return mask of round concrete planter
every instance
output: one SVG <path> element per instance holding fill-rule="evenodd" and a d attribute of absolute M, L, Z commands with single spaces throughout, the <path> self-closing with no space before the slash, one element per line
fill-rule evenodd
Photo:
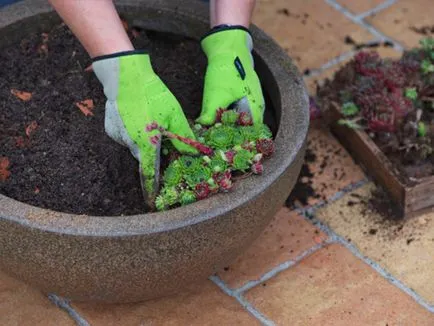
<path fill-rule="evenodd" d="M 113 302 L 133 302 L 166 295 L 207 277 L 230 262 L 253 242 L 280 208 L 290 192 L 297 178 L 303 160 L 305 140 L 308 127 L 308 100 L 302 80 L 290 59 L 269 37 L 256 27 L 251 27 L 255 43 L 256 66 L 266 91 L 269 95 L 277 122 L 276 153 L 265 165 L 266 173 L 262 176 L 249 178 L 238 183 L 235 191 L 229 195 L 219 195 L 195 204 L 165 212 L 133 216 L 109 217 L 81 216 L 61 213 L 30 206 L 0 195 L 0 269 L 13 276 L 31 284 L 48 293 L 52 292 L 71 299 Z M 197 39 L 208 30 L 208 6 L 195 0 L 123 0 L 117 2 L 121 13 L 131 21 L 149 29 L 184 35 Z M 0 9 L 0 49 L 11 42 L 17 42 L 30 32 L 41 31 L 60 21 L 44 0 L 28 0 Z"/>

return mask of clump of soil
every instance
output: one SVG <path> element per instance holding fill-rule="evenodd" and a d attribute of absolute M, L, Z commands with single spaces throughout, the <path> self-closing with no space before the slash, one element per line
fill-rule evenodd
<path fill-rule="evenodd" d="M 314 175 L 309 166 L 309 162 L 310 163 L 316 162 L 317 158 L 315 154 L 309 147 L 306 151 L 304 163 L 303 163 L 300 174 L 292 192 L 285 202 L 285 205 L 290 208 L 295 208 L 298 206 L 307 206 L 309 203 L 309 199 L 314 198 L 320 198 L 320 195 L 318 195 L 313 187 L 313 180 Z"/>
<path fill-rule="evenodd" d="M 4 182 L 0 181 L 0 190 L 2 194 L 32 205 L 70 213 L 100 215 L 125 215 L 142 213 L 146 211 L 143 199 L 137 163 L 127 149 L 115 143 L 104 133 L 104 108 L 105 100 L 101 86 L 94 74 L 84 70 L 91 62 L 85 51 L 74 36 L 63 24 L 41 35 L 30 35 L 21 42 L 0 51 L 0 61 L 2 65 L 0 72 L 0 145 L 1 175 Z M 199 112 L 201 104 L 203 77 L 206 61 L 198 43 L 187 39 L 135 30 L 129 31 L 136 48 L 148 49 L 152 57 L 154 69 L 179 100 L 188 117 L 195 118 Z M 89 100 L 80 104 L 81 109 L 74 103 Z"/>
<path fill-rule="evenodd" d="M 382 59 L 376 52 L 362 52 L 356 55 L 353 60 L 336 73 L 333 81 L 328 81 L 317 91 L 320 107 L 325 110 L 331 106 L 338 106 L 345 118 L 338 122 L 352 128 L 364 129 L 395 166 L 399 172 L 398 176 L 405 183 L 414 183 L 417 179 L 434 175 L 434 39 L 426 39 L 421 42 L 421 47 L 404 53 L 399 60 Z"/>

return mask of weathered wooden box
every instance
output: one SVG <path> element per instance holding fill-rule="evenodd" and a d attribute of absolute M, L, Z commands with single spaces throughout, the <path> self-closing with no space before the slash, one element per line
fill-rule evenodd
<path fill-rule="evenodd" d="M 348 151 L 349 151 L 357 162 L 361 164 L 368 174 L 381 186 L 388 192 L 395 205 L 398 205 L 398 210 L 401 216 L 407 218 L 421 214 L 434 209 L 434 176 L 424 178 L 420 179 L 412 185 L 407 185 L 402 182 L 398 171 L 365 131 L 353 129 L 338 124 L 337 121 L 343 117 L 336 105 L 331 105 L 328 107 L 331 121 L 331 130 Z"/>

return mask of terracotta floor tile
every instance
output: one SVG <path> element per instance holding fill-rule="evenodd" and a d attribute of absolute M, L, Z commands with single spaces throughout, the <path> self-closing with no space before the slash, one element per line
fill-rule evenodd
<path fill-rule="evenodd" d="M 257 280 L 265 273 L 284 262 L 296 258 L 304 251 L 325 240 L 326 236 L 296 213 L 286 208 L 282 208 L 281 210 L 263 233 L 248 250 L 231 265 L 227 268 L 218 274 L 231 288 L 238 288 L 248 281 Z"/>
<path fill-rule="evenodd" d="M 344 44 L 345 36 L 351 36 L 357 43 L 369 41 L 373 39 L 372 35 L 364 29 L 353 23 L 342 14 L 321 0 L 260 0 L 257 4 L 254 15 L 253 22 L 274 38 L 288 53 L 295 61 L 298 66 L 301 70 L 317 68 L 337 56 L 351 49 L 350 45 Z"/>
<path fill-rule="evenodd" d="M 369 200 L 373 186 L 370 184 L 344 197 L 338 201 L 325 207 L 318 212 L 317 217 L 326 223 L 335 231 L 356 245 L 364 255 L 377 262 L 398 279 L 414 290 L 433 306 L 434 303 L 434 214 L 426 215 L 406 221 L 394 222 L 386 220 L 378 214 L 368 211 L 365 202 Z"/>
<path fill-rule="evenodd" d="M 311 206 L 321 200 L 327 200 L 337 192 L 348 186 L 364 179 L 364 174 L 360 167 L 356 164 L 347 152 L 330 132 L 324 128 L 316 127 L 311 127 L 308 136 L 308 154 L 314 157 L 314 161 L 308 164 L 312 177 L 304 182 L 309 182 L 319 198 L 310 198 L 308 202 Z"/>
<path fill-rule="evenodd" d="M 337 0 L 337 2 L 346 8 L 353 13 L 357 14 L 361 14 L 369 10 L 373 9 L 379 5 L 385 2 L 385 0 Z"/>
<path fill-rule="evenodd" d="M 76 324 L 68 315 L 49 301 L 46 296 L 29 286 L 8 276 L 0 271 L 0 325 L 9 326 L 45 326 L 70 325 L 72 326 Z"/>
<path fill-rule="evenodd" d="M 346 60 L 331 67 L 323 72 L 319 75 L 314 77 L 306 77 L 305 82 L 310 95 L 314 96 L 316 93 L 317 85 L 321 85 L 326 79 L 333 79 L 335 73 L 351 60 L 351 58 Z M 376 50 L 380 55 L 381 57 L 386 58 L 398 58 L 403 54 L 391 47 L 380 47 Z"/>
<path fill-rule="evenodd" d="M 407 47 L 413 47 L 417 45 L 419 41 L 423 36 L 412 30 L 413 27 L 420 28 L 424 26 L 433 26 L 434 6 L 432 0 L 399 0 L 397 3 L 374 16 L 373 16 L 366 20 L 386 35 L 400 42 Z M 430 36 L 434 36 L 433 32 Z"/>
<path fill-rule="evenodd" d="M 104 326 L 167 325 L 198 325 L 202 326 L 209 325 L 244 325 L 248 326 L 253 325 L 259 325 L 259 322 L 253 317 L 234 299 L 226 295 L 215 285 L 211 281 L 207 281 L 192 292 L 187 292 L 171 297 L 134 304 L 108 305 L 77 303 L 72 306 L 93 326 Z"/>
<path fill-rule="evenodd" d="M 331 245 L 302 260 L 298 265 L 283 272 L 269 281 L 253 289 L 246 294 L 246 298 L 261 312 L 278 325 L 290 325 L 294 326 L 303 325 L 339 326 L 394 325 L 411 325 L 426 326 L 433 325 L 434 316 L 417 303 L 410 297 L 383 278 L 370 267 L 354 256 L 345 248 L 339 245 Z"/>

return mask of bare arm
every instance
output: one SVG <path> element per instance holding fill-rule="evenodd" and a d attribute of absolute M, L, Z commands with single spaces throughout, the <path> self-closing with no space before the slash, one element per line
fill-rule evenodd
<path fill-rule="evenodd" d="M 256 0 L 211 0 L 210 8 L 211 14 L 211 27 L 224 24 L 231 25 L 240 25 L 244 26 L 248 28 L 250 24 L 253 11 L 255 4 Z"/>
<path fill-rule="evenodd" d="M 91 57 L 132 50 L 134 49 L 126 33 L 112 0 L 48 0 L 83 45 Z"/>

